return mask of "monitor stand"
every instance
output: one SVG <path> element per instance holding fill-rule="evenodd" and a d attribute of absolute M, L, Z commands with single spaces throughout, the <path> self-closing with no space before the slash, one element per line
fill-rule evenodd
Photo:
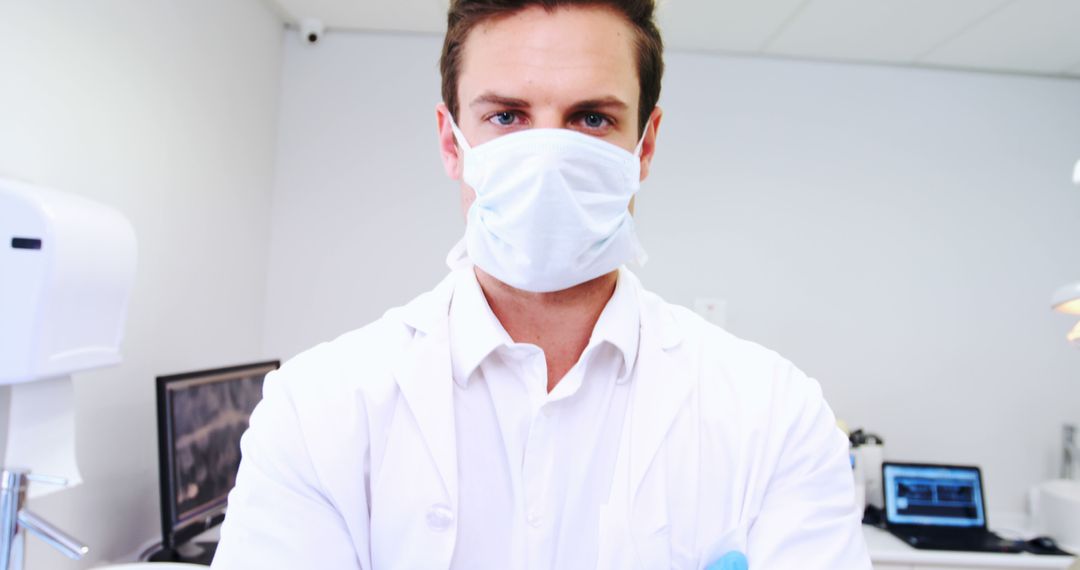
<path fill-rule="evenodd" d="M 156 562 L 182 562 L 209 566 L 215 554 L 218 543 L 214 541 L 187 542 L 174 550 L 160 550 L 152 554 L 147 561 Z"/>

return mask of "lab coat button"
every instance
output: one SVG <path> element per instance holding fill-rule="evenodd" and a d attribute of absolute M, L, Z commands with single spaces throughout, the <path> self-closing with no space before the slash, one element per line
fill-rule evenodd
<path fill-rule="evenodd" d="M 538 515 L 534 513 L 530 513 L 527 518 L 527 521 L 529 525 L 535 528 L 539 527 L 541 523 L 541 519 Z"/>
<path fill-rule="evenodd" d="M 441 504 L 437 504 L 431 506 L 427 512 L 426 518 L 428 526 L 437 531 L 443 531 L 449 528 L 454 523 L 454 516 L 452 511 L 447 505 Z"/>

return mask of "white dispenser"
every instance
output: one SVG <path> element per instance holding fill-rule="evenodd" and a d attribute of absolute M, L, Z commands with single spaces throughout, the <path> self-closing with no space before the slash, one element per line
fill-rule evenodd
<path fill-rule="evenodd" d="M 0 384 L 13 384 L 68 375 L 72 373 L 119 363 L 124 321 L 135 272 L 136 244 L 133 228 L 124 217 L 113 209 L 78 196 L 0 178 Z"/>

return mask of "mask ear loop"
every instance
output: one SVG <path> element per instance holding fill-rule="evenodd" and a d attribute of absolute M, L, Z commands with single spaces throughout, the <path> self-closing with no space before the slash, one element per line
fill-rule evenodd
<path fill-rule="evenodd" d="M 648 260 L 648 255 L 635 236 L 634 241 L 635 253 L 633 261 L 639 268 L 644 266 Z M 643 147 L 644 141 L 648 133 L 649 126 L 647 125 L 642 135 L 635 148 L 634 155 L 640 160 Z"/>
<path fill-rule="evenodd" d="M 471 150 L 471 147 L 468 143 L 465 137 L 458 127 L 453 117 L 448 112 L 449 123 L 455 138 L 459 145 L 467 152 Z"/>
<path fill-rule="evenodd" d="M 471 266 L 471 260 L 469 259 L 466 241 L 467 237 L 462 237 L 459 241 L 450 251 L 447 256 L 446 261 L 447 265 L 453 270 Z M 468 153 L 471 149 L 465 137 L 458 127 L 452 115 L 448 111 L 447 115 L 452 132 L 458 144 L 462 149 L 463 153 Z M 469 211 L 476 207 L 474 202 Z"/>
<path fill-rule="evenodd" d="M 643 147 L 644 142 L 646 137 L 648 133 L 649 127 L 647 124 L 642 135 L 637 144 L 635 148 L 634 153 L 636 157 L 640 158 Z"/>

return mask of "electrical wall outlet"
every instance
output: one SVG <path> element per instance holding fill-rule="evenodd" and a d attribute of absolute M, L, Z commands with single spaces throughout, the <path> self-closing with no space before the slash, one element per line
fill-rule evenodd
<path fill-rule="evenodd" d="M 703 317 L 708 321 L 722 328 L 726 326 L 727 308 L 727 301 L 723 299 L 717 298 L 701 297 L 694 300 L 694 311 Z"/>

